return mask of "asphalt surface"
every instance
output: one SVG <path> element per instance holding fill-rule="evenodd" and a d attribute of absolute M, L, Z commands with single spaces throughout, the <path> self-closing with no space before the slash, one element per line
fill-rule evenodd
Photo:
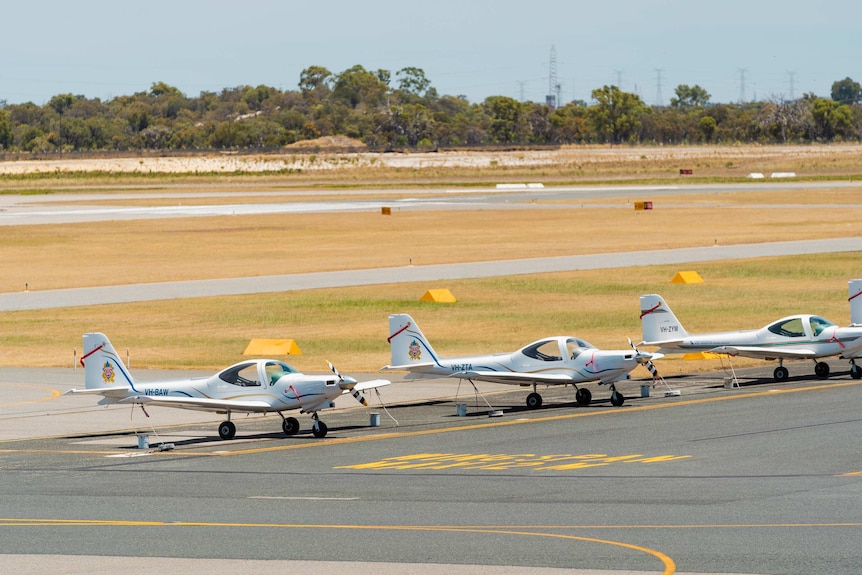
<path fill-rule="evenodd" d="M 530 411 L 523 404 L 528 389 L 482 385 L 478 390 L 449 381 L 396 382 L 364 408 L 349 402 L 321 415 L 331 430 L 324 440 L 312 437 L 307 416 L 301 416 L 302 432 L 290 438 L 281 435 L 278 416 L 237 418 L 237 440 L 221 441 L 215 431 L 220 416 L 152 408 L 149 419 L 129 408 L 93 408 L 94 400 L 58 395 L 83 378 L 76 370 L 0 370 L 0 399 L 3 439 L 0 443 L 0 527 L 4 566 L 17 573 L 152 573 L 173 569 L 199 574 L 224 568 L 296 570 L 308 568 L 320 573 L 822 573 L 858 573 L 862 555 L 857 545 L 862 529 L 862 455 L 856 447 L 862 430 L 862 381 L 850 379 L 846 362 L 833 361 L 829 380 L 814 379 L 811 362 L 787 362 L 792 379 L 779 385 L 770 378 L 774 363 L 740 371 L 740 388 L 727 388 L 723 372 L 675 378 L 655 387 L 639 378 L 619 385 L 627 400 L 620 409 L 610 406 L 608 389 L 592 385 L 594 403 L 578 408 L 572 388 L 543 388 L 544 408 Z M 146 433 L 150 444 L 144 448 L 138 436 Z M 145 373 L 147 379 L 177 374 Z"/>

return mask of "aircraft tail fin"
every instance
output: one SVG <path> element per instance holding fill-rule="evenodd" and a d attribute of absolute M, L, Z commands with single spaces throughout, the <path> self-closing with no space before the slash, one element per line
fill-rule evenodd
<path fill-rule="evenodd" d="M 394 314 L 389 316 L 389 330 L 390 334 L 388 338 L 391 352 L 391 367 L 407 368 L 412 365 L 425 364 L 436 361 L 436 355 L 431 345 L 411 316 L 406 314 Z"/>
<path fill-rule="evenodd" d="M 84 369 L 85 379 L 85 388 L 90 389 L 100 389 L 113 388 L 124 385 L 134 389 L 134 380 L 106 336 L 101 333 L 88 333 L 83 335 L 83 352 L 80 362 Z"/>
<path fill-rule="evenodd" d="M 660 295 L 654 294 L 640 296 L 640 316 L 642 327 L 643 343 L 669 341 L 681 339 L 688 335 L 684 328 L 669 306 Z"/>
<path fill-rule="evenodd" d="M 849 296 L 848 300 L 850 305 L 850 315 L 851 325 L 858 326 L 862 325 L 862 279 L 855 279 L 848 282 L 848 286 Z"/>

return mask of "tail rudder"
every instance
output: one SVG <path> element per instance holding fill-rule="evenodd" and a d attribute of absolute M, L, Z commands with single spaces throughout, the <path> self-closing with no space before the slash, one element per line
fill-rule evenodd
<path fill-rule="evenodd" d="M 850 305 L 850 316 L 851 324 L 855 326 L 862 325 L 862 279 L 856 279 L 848 281 L 848 286 L 849 296 L 848 300 Z"/>
<path fill-rule="evenodd" d="M 390 345 L 392 366 L 405 366 L 434 361 L 436 354 L 427 339 L 411 316 L 406 314 L 394 314 L 389 316 L 389 335 L 388 340 Z"/>
<path fill-rule="evenodd" d="M 660 295 L 654 294 L 640 296 L 640 316 L 642 327 L 643 343 L 680 339 L 688 335 L 686 331 L 669 306 Z"/>
<path fill-rule="evenodd" d="M 126 385 L 134 389 L 134 380 L 119 357 L 114 348 L 106 336 L 101 333 L 88 333 L 83 335 L 83 352 L 80 362 L 84 368 L 85 380 L 85 388 L 90 389 L 99 389 Z"/>

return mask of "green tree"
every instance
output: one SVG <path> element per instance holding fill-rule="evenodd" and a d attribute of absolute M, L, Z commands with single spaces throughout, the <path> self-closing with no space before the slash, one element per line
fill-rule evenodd
<path fill-rule="evenodd" d="M 845 138 L 853 134 L 853 116 L 849 106 L 830 99 L 818 98 L 811 105 L 811 112 L 815 128 L 815 137 L 822 141 L 830 141 L 838 137 Z"/>
<path fill-rule="evenodd" d="M 714 135 L 717 129 L 717 121 L 711 116 L 702 116 L 698 122 L 698 130 L 704 141 L 708 143 L 711 142 Z"/>
<path fill-rule="evenodd" d="M 605 86 L 601 89 L 592 90 L 591 96 L 598 103 L 590 109 L 590 116 L 597 133 L 607 141 L 613 144 L 617 144 L 627 141 L 635 134 L 640 122 L 640 116 L 645 112 L 645 106 L 638 95 L 621 91 L 617 86 Z"/>
<path fill-rule="evenodd" d="M 688 108 L 693 107 L 702 107 L 707 105 L 711 96 L 707 91 L 698 85 L 690 86 L 681 83 L 675 90 L 676 97 L 670 99 L 671 106 L 676 107 Z"/>
<path fill-rule="evenodd" d="M 831 99 L 842 104 L 850 104 L 862 101 L 862 86 L 848 77 L 844 79 L 833 83 L 831 90 Z"/>
<path fill-rule="evenodd" d="M 382 81 L 380 71 L 376 74 L 368 71 L 359 64 L 337 75 L 333 86 L 332 97 L 347 104 L 354 110 L 362 104 L 366 107 L 374 107 L 381 104 L 384 96 L 388 90 L 388 86 Z"/>
<path fill-rule="evenodd" d="M 9 113 L 5 110 L 0 110 L 0 148 L 7 150 L 12 146 L 13 140 L 13 131 L 9 117 Z"/>
<path fill-rule="evenodd" d="M 485 99 L 484 106 L 491 120 L 491 136 L 494 143 L 512 143 L 521 141 L 524 118 L 524 104 L 512 98 L 504 96 L 493 96 Z"/>
<path fill-rule="evenodd" d="M 411 67 L 406 67 L 395 73 L 398 80 L 398 89 L 408 93 L 420 96 L 424 95 L 430 87 L 431 83 L 426 77 L 424 72 L 421 68 Z"/>

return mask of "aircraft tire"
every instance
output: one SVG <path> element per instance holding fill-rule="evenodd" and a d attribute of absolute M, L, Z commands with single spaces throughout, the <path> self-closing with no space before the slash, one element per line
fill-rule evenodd
<path fill-rule="evenodd" d="M 774 377 L 775 381 L 780 382 L 786 381 L 789 377 L 789 371 L 784 366 L 778 366 L 774 371 Z"/>
<path fill-rule="evenodd" d="M 299 431 L 300 425 L 297 419 L 292 417 L 289 417 L 284 419 L 282 423 L 282 427 L 284 434 L 289 436 L 294 435 Z"/>
<path fill-rule="evenodd" d="M 313 435 L 317 438 L 322 438 L 326 436 L 328 429 L 325 423 L 321 421 L 318 421 L 316 426 L 312 428 Z"/>
<path fill-rule="evenodd" d="M 611 404 L 616 407 L 622 406 L 625 399 L 624 395 L 616 391 L 614 391 L 611 396 Z"/>
<path fill-rule="evenodd" d="M 529 394 L 526 399 L 526 407 L 529 409 L 537 409 L 541 407 L 543 402 L 542 397 L 540 394 L 534 392 Z"/>
<path fill-rule="evenodd" d="M 853 364 L 850 369 L 850 374 L 853 379 L 858 379 L 862 378 L 862 368 L 861 368 L 857 365 Z"/>
<path fill-rule="evenodd" d="M 824 378 L 824 379 L 828 377 L 830 372 L 830 368 L 828 364 L 824 362 L 818 362 L 815 366 L 815 375 L 820 378 Z"/>
<path fill-rule="evenodd" d="M 590 390 L 583 388 L 579 388 L 576 392 L 576 404 L 583 406 L 588 406 L 591 401 L 591 394 Z"/>
<path fill-rule="evenodd" d="M 221 439 L 225 440 L 234 439 L 236 432 L 236 426 L 230 421 L 224 421 L 219 425 L 218 430 L 219 435 Z"/>

